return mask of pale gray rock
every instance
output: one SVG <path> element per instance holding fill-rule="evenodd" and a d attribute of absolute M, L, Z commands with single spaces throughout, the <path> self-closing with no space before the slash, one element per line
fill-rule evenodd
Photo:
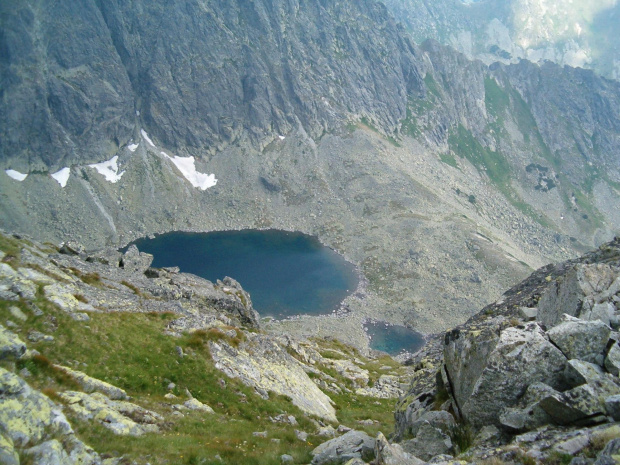
<path fill-rule="evenodd" d="M 16 334 L 6 329 L 4 326 L 0 325 L 0 360 L 9 359 L 20 359 L 26 352 L 26 346 L 24 342 L 20 340 Z"/>
<path fill-rule="evenodd" d="M 564 372 L 567 361 L 564 355 L 552 344 L 548 341 L 544 332 L 537 323 L 526 323 L 524 328 L 510 327 L 501 332 L 499 336 L 472 328 L 468 331 L 461 331 L 457 337 L 454 332 L 447 335 L 444 351 L 446 366 L 460 412 L 475 428 L 491 424 L 499 425 L 499 415 L 503 408 L 515 406 L 530 384 L 541 382 L 560 389 L 565 386 Z"/>
<path fill-rule="evenodd" d="M 191 410 L 198 411 L 205 413 L 214 413 L 214 410 L 209 406 L 201 402 L 194 398 L 187 400 L 183 405 L 189 409 Z"/>
<path fill-rule="evenodd" d="M 79 255 L 85 252 L 85 247 L 81 244 L 74 241 L 70 240 L 61 244 L 59 248 L 59 253 L 67 255 Z"/>
<path fill-rule="evenodd" d="M 404 450 L 408 453 L 423 460 L 427 461 L 436 455 L 443 454 L 450 454 L 454 452 L 454 447 L 450 437 L 447 431 L 434 426 L 425 421 L 418 429 L 414 439 L 406 441 L 401 444 Z"/>
<path fill-rule="evenodd" d="M 159 423 L 163 422 L 163 417 L 156 413 L 129 402 L 111 400 L 101 393 L 88 394 L 74 391 L 67 391 L 59 394 L 68 407 L 77 415 L 86 421 L 96 421 L 106 428 L 118 435 L 140 436 L 147 433 L 159 433 Z"/>
<path fill-rule="evenodd" d="M 602 321 L 606 325 L 610 326 L 610 322 L 612 317 L 614 316 L 615 308 L 613 304 L 609 302 L 602 303 L 598 303 L 594 304 L 590 310 L 586 311 L 582 311 L 580 318 L 586 320 L 595 321 L 593 320 L 598 320 Z"/>
<path fill-rule="evenodd" d="M 589 380 L 599 378 L 604 375 L 603 370 L 597 365 L 577 359 L 573 359 L 568 361 L 565 372 L 565 378 L 568 384 L 572 387 L 576 387 L 587 383 Z"/>
<path fill-rule="evenodd" d="M 454 417 L 448 411 L 430 411 L 425 413 L 418 419 L 411 424 L 410 431 L 413 436 L 417 436 L 419 428 L 427 424 L 444 432 L 448 432 L 450 428 L 455 425 Z"/>
<path fill-rule="evenodd" d="M 280 460 L 282 464 L 293 464 L 294 462 L 294 458 L 290 455 L 286 454 L 282 454 L 284 455 L 281 455 Z"/>
<path fill-rule="evenodd" d="M 614 270 L 607 264 L 579 264 L 574 267 L 564 278 L 561 282 L 556 282 L 543 293 L 538 304 L 538 314 L 537 319 L 550 329 L 561 321 L 563 313 L 575 317 L 579 317 L 582 307 L 585 298 L 594 294 L 603 292 L 608 289 L 616 277 Z"/>
<path fill-rule="evenodd" d="M 305 432 L 300 430 L 295 430 L 295 434 L 298 440 L 302 441 L 306 441 L 308 437 L 308 433 Z"/>
<path fill-rule="evenodd" d="M 313 465 L 332 465 L 343 464 L 351 459 L 358 458 L 369 462 L 373 458 L 375 446 L 375 439 L 362 432 L 352 430 L 337 438 L 332 439 L 316 447 L 312 452 L 313 457 L 312 462 Z"/>
<path fill-rule="evenodd" d="M 580 452 L 590 444 L 590 436 L 586 433 L 582 433 L 584 434 L 579 434 L 558 444 L 554 446 L 554 449 L 563 454 L 568 454 L 573 456 Z"/>
<path fill-rule="evenodd" d="M 519 315 L 526 321 L 532 321 L 536 320 L 538 313 L 538 308 L 520 307 L 519 310 Z"/>
<path fill-rule="evenodd" d="M 140 252 L 136 246 L 132 244 L 123 255 L 119 263 L 119 266 L 127 271 L 140 273 L 144 273 L 151 265 L 153 261 L 153 255 L 144 252 Z"/>
<path fill-rule="evenodd" d="M 609 350 L 605 359 L 604 364 L 606 370 L 610 373 L 616 376 L 620 376 L 620 347 L 618 343 L 614 343 Z"/>
<path fill-rule="evenodd" d="M 39 341 L 48 342 L 52 342 L 54 341 L 54 337 L 50 335 L 45 334 L 35 330 L 31 330 L 28 334 L 28 340 L 32 342 L 41 342 Z"/>
<path fill-rule="evenodd" d="M 94 392 L 99 392 L 113 400 L 123 400 L 127 398 L 127 394 L 124 390 L 111 384 L 89 376 L 83 373 L 61 365 L 54 365 L 55 368 L 67 374 L 77 382 L 85 392 L 89 393 Z"/>
<path fill-rule="evenodd" d="M 367 462 L 357 458 L 355 458 L 346 462 L 345 465 L 367 465 Z"/>
<path fill-rule="evenodd" d="M 375 446 L 375 465 L 425 465 L 424 461 L 404 451 L 402 447 L 398 444 L 390 444 L 382 433 L 379 433 L 376 439 Z"/>
<path fill-rule="evenodd" d="M 336 436 L 336 430 L 331 425 L 327 425 L 319 428 L 316 434 L 321 437 L 332 437 L 332 438 Z"/>
<path fill-rule="evenodd" d="M 519 433 L 532 430 L 546 424 L 550 423 L 552 419 L 540 406 L 538 402 L 536 402 L 524 408 L 512 408 L 510 407 L 503 409 L 499 417 L 500 423 L 503 429 L 511 433 Z"/>
<path fill-rule="evenodd" d="M 611 329 L 601 321 L 586 321 L 568 316 L 564 316 L 564 321 L 559 324 L 547 332 L 549 338 L 562 352 L 568 359 L 579 359 L 596 364 L 603 354 L 610 336 Z"/>
<path fill-rule="evenodd" d="M 9 311 L 13 317 L 23 322 L 27 321 L 28 318 L 27 315 L 22 312 L 19 308 L 15 306 L 10 306 Z"/>

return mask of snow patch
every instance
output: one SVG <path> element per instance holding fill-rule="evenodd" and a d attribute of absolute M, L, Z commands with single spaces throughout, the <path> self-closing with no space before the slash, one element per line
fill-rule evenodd
<path fill-rule="evenodd" d="M 108 182 L 115 183 L 120 180 L 125 171 L 119 172 L 117 161 L 118 161 L 118 156 L 114 156 L 113 158 L 107 161 L 96 164 L 92 164 L 88 165 L 88 166 L 97 170 L 99 174 L 103 175 Z"/>
<path fill-rule="evenodd" d="M 60 185 L 63 189 L 65 187 L 68 181 L 70 174 L 70 169 L 69 167 L 65 167 L 58 171 L 58 172 L 51 174 L 52 178 L 54 178 Z"/>
<path fill-rule="evenodd" d="M 193 156 L 187 157 L 181 157 L 177 156 L 171 157 L 164 152 L 160 153 L 171 160 L 183 175 L 193 186 L 202 190 L 205 190 L 216 185 L 217 181 L 214 174 L 208 174 L 196 172 L 195 161 Z"/>
<path fill-rule="evenodd" d="M 4 171 L 11 178 L 20 182 L 25 180 L 28 175 L 29 174 L 24 174 L 18 171 L 10 169 Z"/>
<path fill-rule="evenodd" d="M 135 152 L 135 150 L 139 147 L 139 143 L 137 144 L 130 144 L 127 146 L 128 148 L 131 152 Z"/>
<path fill-rule="evenodd" d="M 285 136 L 281 135 L 278 136 L 280 140 L 285 140 Z"/>
<path fill-rule="evenodd" d="M 152 147 L 156 147 L 155 145 L 149 137 L 145 130 L 144 129 L 140 129 L 142 130 L 140 131 L 142 136 Z"/>

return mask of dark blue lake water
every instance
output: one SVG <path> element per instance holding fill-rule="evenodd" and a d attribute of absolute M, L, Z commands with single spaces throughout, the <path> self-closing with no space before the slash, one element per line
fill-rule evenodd
<path fill-rule="evenodd" d="M 214 282 L 227 276 L 234 278 L 249 292 L 255 309 L 263 316 L 272 316 L 278 318 L 301 314 L 329 314 L 358 286 L 358 277 L 354 266 L 332 250 L 324 246 L 315 238 L 304 234 L 275 230 L 244 230 L 203 233 L 191 233 L 177 232 L 160 235 L 152 239 L 144 238 L 133 242 L 140 250 L 154 255 L 153 267 L 178 266 L 182 271 L 192 273 Z"/>
<path fill-rule="evenodd" d="M 397 355 L 404 352 L 414 353 L 424 345 L 425 341 L 421 334 L 403 326 L 389 325 L 384 322 L 369 322 L 364 325 L 370 338 L 370 347 L 375 350 L 383 351 L 391 355 Z"/>

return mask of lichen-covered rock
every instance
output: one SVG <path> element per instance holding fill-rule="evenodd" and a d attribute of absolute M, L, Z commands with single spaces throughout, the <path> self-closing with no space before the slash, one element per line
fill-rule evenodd
<path fill-rule="evenodd" d="M 24 342 L 20 340 L 18 336 L 1 325 L 0 326 L 0 360 L 9 359 L 19 359 L 26 353 L 26 346 Z"/>
<path fill-rule="evenodd" d="M 4 431 L 0 435 L 0 463 L 11 463 L 12 447 L 22 449 L 29 447 L 28 452 L 33 452 L 32 463 L 39 464 L 98 465 L 102 463 L 98 454 L 91 448 L 75 437 L 73 430 L 60 408 L 40 392 L 32 389 L 17 375 L 0 368 L 0 423 Z"/>
<path fill-rule="evenodd" d="M 599 378 L 590 381 L 586 384 L 574 388 L 559 394 L 552 395 L 545 398 L 540 401 L 540 405 L 553 419 L 557 424 L 566 425 L 579 422 L 587 424 L 594 424 L 601 421 L 606 414 L 605 401 L 609 396 L 620 394 L 620 388 L 612 382 L 604 378 Z"/>
<path fill-rule="evenodd" d="M 362 432 L 352 430 L 345 434 L 324 443 L 315 448 L 312 452 L 313 458 L 312 465 L 336 465 L 343 464 L 352 459 L 356 458 L 369 461 L 373 458 L 375 446 L 375 439 Z"/>
<path fill-rule="evenodd" d="M 573 359 L 568 361 L 565 372 L 565 378 L 568 384 L 572 387 L 576 387 L 585 384 L 590 380 L 604 376 L 603 370 L 597 365 L 577 359 Z"/>
<path fill-rule="evenodd" d="M 12 439 L 8 436 L 0 432 L 0 463 L 4 465 L 19 465 L 20 463 L 19 456 L 17 452 L 14 447 Z"/>
<path fill-rule="evenodd" d="M 566 315 L 563 322 L 554 327 L 547 332 L 549 338 L 562 352 L 568 359 L 578 359 L 597 364 L 602 364 L 604 351 L 607 345 L 611 331 L 611 329 L 601 321 L 586 321 L 571 317 Z"/>
<path fill-rule="evenodd" d="M 24 452 L 32 463 L 37 465 L 58 464 L 70 464 L 68 453 L 63 448 L 61 443 L 55 439 L 53 439 L 25 450 Z"/>
<path fill-rule="evenodd" d="M 0 367 L 0 422 L 5 428 L 16 447 L 23 447 L 28 444 L 35 444 L 41 441 L 48 434 L 49 430 L 56 430 L 63 434 L 68 434 L 72 432 L 71 427 L 58 407 L 48 398 L 39 392 L 31 389 L 23 380 L 16 375 Z"/>
<path fill-rule="evenodd" d="M 239 378 L 244 384 L 264 390 L 291 397 L 293 403 L 307 413 L 318 416 L 329 421 L 337 422 L 336 413 L 330 398 L 321 391 L 309 377 L 299 361 L 290 356 L 284 349 L 269 338 L 258 334 L 247 334 L 248 340 L 241 348 L 237 349 L 224 342 L 216 343 L 211 341 L 210 350 L 216 367 L 230 377 Z"/>
<path fill-rule="evenodd" d="M 83 419 L 96 421 L 116 434 L 121 435 L 140 436 L 146 433 L 155 433 L 159 432 L 158 424 L 164 419 L 158 414 L 128 402 L 111 400 L 100 393 L 89 394 L 73 391 L 68 391 L 58 394 L 65 401 L 70 409 Z"/>
<path fill-rule="evenodd" d="M 55 368 L 67 374 L 77 382 L 85 392 L 89 393 L 94 392 L 99 392 L 105 395 L 112 400 L 122 400 L 127 398 L 127 394 L 124 390 L 105 382 L 89 376 L 84 373 L 59 365 L 54 365 Z"/>
<path fill-rule="evenodd" d="M 567 361 L 563 354 L 552 344 L 548 341 L 544 332 L 537 323 L 528 323 L 523 327 L 511 327 L 503 330 L 498 337 L 491 329 L 486 329 L 484 334 L 473 331 L 461 332 L 458 336 L 449 333 L 446 338 L 445 357 L 446 367 L 458 409 L 465 419 L 475 427 L 480 427 L 489 424 L 499 425 L 499 415 L 503 408 L 515 406 L 530 384 L 542 382 L 556 388 L 564 388 L 564 372 Z M 481 340 L 481 348 L 474 347 Z"/>

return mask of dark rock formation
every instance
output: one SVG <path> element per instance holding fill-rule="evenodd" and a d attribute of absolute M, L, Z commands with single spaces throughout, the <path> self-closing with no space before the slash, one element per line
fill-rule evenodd
<path fill-rule="evenodd" d="M 386 130 L 394 131 L 404 116 L 408 94 L 424 94 L 416 49 L 399 31 L 387 10 L 379 2 L 288 2 L 277 0 L 219 2 L 171 4 L 164 2 L 109 2 L 89 0 L 78 5 L 63 0 L 42 6 L 31 2 L 11 2 L 3 4 L 0 67 L 2 78 L 2 97 L 0 111 L 1 159 L 17 169 L 53 169 L 79 162 L 97 162 L 129 142 L 142 124 L 153 138 L 171 149 L 201 154 L 247 138 L 259 147 L 301 125 L 313 138 L 350 117 L 365 116 Z"/>

